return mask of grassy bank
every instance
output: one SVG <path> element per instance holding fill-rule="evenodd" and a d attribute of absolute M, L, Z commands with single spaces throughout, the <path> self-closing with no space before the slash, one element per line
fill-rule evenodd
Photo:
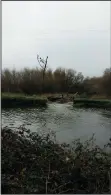
<path fill-rule="evenodd" d="M 37 106 L 45 106 L 47 105 L 47 101 L 52 102 L 58 102 L 63 103 L 73 101 L 73 94 L 69 94 L 67 97 L 67 94 L 63 94 L 63 98 L 61 94 L 43 94 L 38 96 L 36 95 L 30 95 L 32 96 L 22 94 L 6 93 L 2 93 L 1 99 L 2 107 L 20 107 Z M 81 98 L 76 98 L 74 101 L 74 106 L 77 107 L 99 108 L 102 108 L 111 109 L 111 99 L 103 99 L 87 98 L 83 98 L 79 97 Z"/>
<path fill-rule="evenodd" d="M 75 99 L 74 102 L 74 106 L 78 107 L 82 107 L 95 108 L 102 108 L 111 109 L 111 100 L 104 99 L 98 100 L 100 99 Z"/>
<path fill-rule="evenodd" d="M 44 194 L 47 193 L 55 194 L 59 193 L 64 194 L 82 193 L 80 194 L 91 193 L 109 193 L 111 180 L 110 176 L 111 160 L 111 155 L 105 152 L 105 148 L 101 149 L 93 144 L 93 138 L 83 144 L 78 139 L 71 146 L 66 144 L 58 144 L 55 139 L 53 135 L 41 136 L 36 133 L 30 133 L 30 130 L 26 130 L 25 128 L 21 127 L 14 132 L 8 128 L 2 129 L 1 134 L 1 139 L 2 143 L 1 154 L 2 159 L 1 163 L 2 171 L 1 169 L 2 185 L 2 193 L 15 194 L 36 194 L 40 193 Z M 111 144 L 108 145 L 111 146 Z"/>
<path fill-rule="evenodd" d="M 23 107 L 27 106 L 25 107 L 34 106 L 46 106 L 47 104 L 47 98 L 38 96 L 27 96 L 23 94 L 17 94 L 7 93 L 3 93 L 1 96 L 1 103 L 2 107 Z"/>

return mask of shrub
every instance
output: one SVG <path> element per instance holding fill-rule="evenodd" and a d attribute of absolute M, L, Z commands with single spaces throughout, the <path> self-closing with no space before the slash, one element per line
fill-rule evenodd
<path fill-rule="evenodd" d="M 53 194 L 58 193 L 62 193 L 66 194 L 73 193 L 108 193 L 110 189 L 110 177 L 111 157 L 110 153 L 104 151 L 111 145 L 110 143 L 102 149 L 95 145 L 93 137 L 89 140 L 84 143 L 81 143 L 80 140 L 75 140 L 72 145 L 66 144 L 61 144 L 57 143 L 54 135 L 50 134 L 42 136 L 36 133 L 32 133 L 28 130 L 23 127 L 21 127 L 13 131 L 7 127 L 6 127 L 1 130 L 2 149 L 1 147 L 2 161 L 1 163 L 2 167 L 2 194 L 11 194 L 22 193 L 26 194 L 51 193 Z"/>

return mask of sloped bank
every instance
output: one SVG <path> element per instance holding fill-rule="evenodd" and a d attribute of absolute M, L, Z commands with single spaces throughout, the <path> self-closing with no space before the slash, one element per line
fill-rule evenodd
<path fill-rule="evenodd" d="M 83 144 L 78 139 L 71 146 L 67 144 L 58 144 L 54 138 L 51 134 L 46 136 L 41 136 L 36 133 L 32 133 L 28 130 L 22 127 L 16 129 L 16 133 L 7 127 L 1 130 L 1 144 L 2 142 L 1 155 L 2 159 L 1 164 L 1 177 L 2 179 L 1 184 L 2 190 L 2 194 L 41 194 L 72 194 L 76 193 L 80 194 L 99 193 L 110 193 L 110 185 L 111 181 L 110 177 L 111 159 L 111 155 L 105 152 L 105 148 L 101 149 L 97 146 L 93 145 L 93 138 Z M 110 142 L 108 146 L 111 146 Z"/>
<path fill-rule="evenodd" d="M 19 95 L 13 94 L 2 94 L 1 99 L 1 104 L 2 108 L 17 107 L 29 107 L 33 106 L 31 107 L 42 106 L 46 106 L 47 104 L 47 98 L 43 97 L 45 98 L 42 97 L 32 96 Z"/>
<path fill-rule="evenodd" d="M 74 99 L 74 101 L 73 102 L 75 107 L 79 107 L 94 108 L 105 108 L 103 109 L 107 108 L 105 109 L 111 109 L 111 100 L 102 100 L 88 99 Z"/>

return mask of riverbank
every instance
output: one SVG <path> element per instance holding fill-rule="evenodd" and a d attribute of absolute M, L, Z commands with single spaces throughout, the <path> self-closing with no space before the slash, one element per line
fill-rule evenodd
<path fill-rule="evenodd" d="M 33 106 L 31 107 L 42 106 L 46 106 L 47 104 L 47 98 L 34 95 L 35 96 L 27 96 L 23 94 L 18 94 L 6 93 L 2 93 L 1 98 L 1 104 L 2 108 L 7 107 L 5 108 L 14 107 L 29 107 Z"/>
<path fill-rule="evenodd" d="M 94 108 L 98 108 L 111 109 L 111 100 L 103 99 L 74 99 L 74 105 L 75 107 L 79 107 Z"/>
<path fill-rule="evenodd" d="M 73 94 L 69 94 L 68 97 L 65 93 L 62 97 L 62 95 L 58 95 L 57 97 L 57 95 L 47 96 L 47 98 L 50 102 L 54 102 L 63 103 L 71 102 L 75 103 L 73 105 L 76 107 L 82 108 L 80 107 L 89 108 L 96 108 L 111 109 L 111 98 L 107 99 L 104 97 L 100 98 L 102 97 L 95 96 L 91 97 L 91 96 L 86 98 L 82 98 L 82 96 L 79 96 L 79 98 L 74 97 L 74 95 Z"/>
<path fill-rule="evenodd" d="M 41 136 L 36 133 L 32 133 L 28 130 L 23 127 L 21 127 L 13 131 L 7 127 L 1 130 L 1 139 L 2 143 L 1 154 L 2 158 L 1 165 L 1 175 L 2 179 L 1 184 L 2 190 L 2 194 L 17 194 L 41 194 L 39 193 L 46 194 L 72 194 L 77 193 L 81 194 L 92 193 L 110 193 L 110 187 L 111 178 L 110 180 L 111 155 L 105 152 L 105 148 L 101 149 L 97 146 L 94 145 L 94 140 L 93 138 L 83 144 L 78 139 L 71 146 L 67 144 L 58 144 L 55 138 L 52 134 L 45 136 Z M 105 147 L 111 147 L 111 143 Z"/>
<path fill-rule="evenodd" d="M 93 108 L 100 108 L 111 109 L 111 99 L 107 99 L 103 98 L 104 99 L 99 99 L 99 97 L 96 97 L 82 98 L 80 95 L 79 98 L 74 98 L 74 95 L 72 94 L 62 94 L 64 95 L 58 94 L 51 94 L 33 95 L 28 95 L 22 94 L 6 93 L 2 93 L 1 100 L 1 104 L 3 108 L 6 107 L 27 107 L 34 106 L 32 107 L 41 106 L 46 106 L 48 102 L 52 102 L 65 103 L 72 102 L 74 103 L 74 107 L 78 107 Z"/>

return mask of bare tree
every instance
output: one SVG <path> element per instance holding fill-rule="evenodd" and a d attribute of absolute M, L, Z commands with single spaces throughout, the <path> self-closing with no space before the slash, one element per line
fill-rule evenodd
<path fill-rule="evenodd" d="M 39 64 L 42 69 L 42 92 L 44 92 L 44 84 L 45 76 L 47 65 L 48 55 L 46 58 L 46 60 L 45 60 L 40 57 L 39 56 L 37 53 L 37 60 Z"/>

